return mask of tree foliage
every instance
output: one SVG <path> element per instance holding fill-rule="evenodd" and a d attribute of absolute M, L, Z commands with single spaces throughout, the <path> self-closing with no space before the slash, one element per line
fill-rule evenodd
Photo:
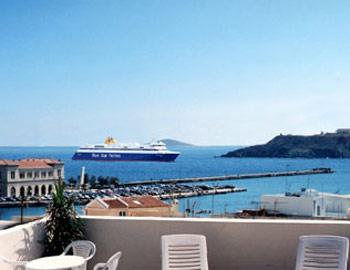
<path fill-rule="evenodd" d="M 68 180 L 69 185 L 72 187 L 76 187 L 77 183 L 77 180 L 73 178 L 75 177 L 70 177 Z"/>
<path fill-rule="evenodd" d="M 78 217 L 74 207 L 74 199 L 64 196 L 64 185 L 63 181 L 59 181 L 55 186 L 55 191 L 53 194 L 53 202 L 48 208 L 47 212 L 48 216 L 45 226 L 46 231 L 45 250 L 46 255 L 57 255 L 61 254 L 66 246 L 73 241 L 77 240 L 84 239 L 83 226 L 82 220 Z"/>

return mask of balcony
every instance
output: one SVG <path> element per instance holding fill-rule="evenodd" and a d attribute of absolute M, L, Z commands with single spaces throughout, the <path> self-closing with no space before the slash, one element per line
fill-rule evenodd
<path fill-rule="evenodd" d="M 123 251 L 119 268 L 123 270 L 150 270 L 161 269 L 161 255 L 160 237 L 165 234 L 184 233 L 204 234 L 207 238 L 209 269 L 214 270 L 234 269 L 241 270 L 269 270 L 294 269 L 295 265 L 298 237 L 307 234 L 329 234 L 350 237 L 350 221 L 312 220 L 242 219 L 215 219 L 153 218 L 83 217 L 86 225 L 87 238 L 95 243 L 97 247 L 97 253 L 90 263 L 88 269 L 92 269 L 93 264 L 105 260 L 116 251 Z M 40 257 L 43 250 L 42 241 L 44 237 L 42 227 L 43 223 L 39 221 L 0 231 L 0 254 L 12 259 L 29 260 Z M 0 270 L 10 270 L 11 268 L 0 263 Z"/>

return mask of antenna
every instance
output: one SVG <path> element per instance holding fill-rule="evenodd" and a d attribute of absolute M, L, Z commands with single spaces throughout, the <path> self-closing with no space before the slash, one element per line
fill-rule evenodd
<path fill-rule="evenodd" d="M 230 204 L 226 203 L 224 205 L 224 215 L 226 218 L 227 214 L 227 208 L 229 205 Z"/>
<path fill-rule="evenodd" d="M 251 201 L 251 204 L 256 207 L 254 208 L 258 210 L 259 209 L 261 209 L 261 202 L 259 201 Z"/>
<path fill-rule="evenodd" d="M 211 206 L 212 209 L 212 215 L 214 215 L 214 201 L 215 203 L 214 196 L 215 196 L 213 193 L 212 198 L 212 203 L 211 201 L 212 205 L 211 204 L 212 208 Z"/>
<path fill-rule="evenodd" d="M 290 185 L 288 181 L 288 176 L 286 176 L 285 179 L 285 193 L 289 192 Z M 286 172 L 290 171 L 289 170 L 289 166 L 291 165 L 287 164 L 286 165 Z"/>
<path fill-rule="evenodd" d="M 197 202 L 195 200 L 192 205 L 192 217 L 194 217 L 195 213 L 195 206 Z"/>
<path fill-rule="evenodd" d="M 190 206 L 190 201 L 188 198 L 186 201 L 186 207 L 185 212 L 186 216 L 189 216 L 191 211 Z"/>

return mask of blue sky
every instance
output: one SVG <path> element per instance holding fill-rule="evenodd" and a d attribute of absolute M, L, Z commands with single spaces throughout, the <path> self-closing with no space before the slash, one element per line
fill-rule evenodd
<path fill-rule="evenodd" d="M 155 138 L 170 137 L 199 144 L 218 144 L 241 145 L 263 143 L 279 133 L 310 134 L 350 126 L 350 1 L 190 1 L 186 0 L 170 1 L 116 1 L 56 1 L 36 0 L 10 1 L 2 0 L 0 4 L 0 64 L 1 120 L 0 145 L 76 145 L 99 142 L 107 135 L 113 135 L 121 141 L 134 141 L 145 142 Z"/>

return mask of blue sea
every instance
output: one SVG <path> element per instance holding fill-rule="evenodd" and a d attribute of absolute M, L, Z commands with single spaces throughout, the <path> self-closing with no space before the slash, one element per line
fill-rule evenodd
<path fill-rule="evenodd" d="M 278 171 L 310 169 L 320 167 L 329 167 L 335 170 L 334 174 L 256 179 L 219 182 L 207 184 L 232 184 L 238 187 L 247 188 L 247 192 L 241 193 L 234 193 L 222 195 L 198 197 L 180 200 L 180 210 L 184 211 L 187 205 L 194 206 L 195 210 L 214 210 L 214 214 L 220 214 L 225 212 L 233 212 L 242 209 L 259 207 L 260 196 L 264 194 L 270 194 L 299 191 L 302 187 L 313 188 L 320 191 L 344 194 L 350 194 L 350 159 L 288 159 L 266 158 L 214 158 L 238 147 L 234 146 L 209 146 L 207 147 L 182 147 L 170 148 L 182 152 L 174 163 L 133 162 L 110 162 L 74 161 L 70 159 L 78 147 L 0 147 L 0 159 L 45 158 L 53 158 L 62 160 L 65 164 L 65 178 L 76 177 L 80 174 L 80 170 L 83 165 L 86 169 L 86 174 L 98 176 L 116 176 L 123 182 L 145 180 L 205 176 L 218 176 L 232 174 L 237 174 Z M 0 219 L 9 219 L 13 216 L 18 216 L 21 211 L 17 208 L 0 208 Z M 45 213 L 45 207 L 31 207 L 25 209 L 24 215 L 36 215 Z M 78 212 L 82 213 L 84 209 L 78 208 Z"/>

